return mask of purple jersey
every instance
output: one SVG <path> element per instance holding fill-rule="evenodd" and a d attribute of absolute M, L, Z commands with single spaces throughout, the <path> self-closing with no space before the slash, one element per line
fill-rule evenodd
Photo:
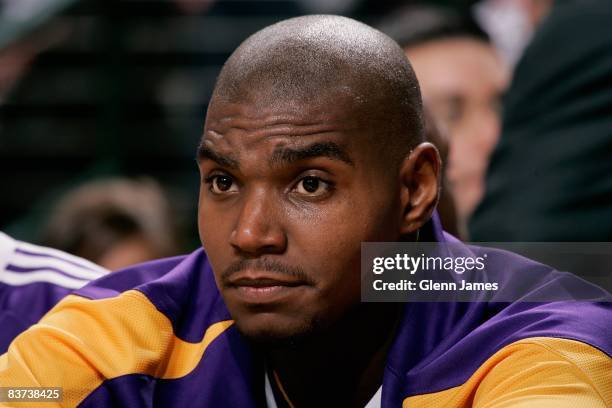
<path fill-rule="evenodd" d="M 14 340 L 6 354 L 0 356 L 0 386 L 31 386 L 64 387 L 64 406 L 97 407 L 251 407 L 266 406 L 264 362 L 238 331 L 218 290 L 205 252 L 200 249 L 190 255 L 146 263 L 100 278 L 65 298 L 38 323 Z M 549 302 L 438 302 L 406 304 L 401 322 L 387 357 L 382 386 L 381 407 L 407 407 L 530 406 L 535 401 L 546 407 L 604 406 L 612 400 L 612 309 L 609 294 L 594 285 L 591 290 L 592 301 L 573 301 L 571 291 L 576 278 L 502 250 L 490 270 L 500 278 L 528 273 L 547 277 L 528 290 L 535 295 L 557 290 L 560 286 L 568 288 L 567 301 Z M 448 239 L 434 220 L 426 226 L 428 237 L 439 242 Z M 464 246 L 464 255 L 477 255 L 481 248 Z"/>
<path fill-rule="evenodd" d="M 80 288 L 90 281 L 105 275 L 108 271 L 87 260 L 53 249 L 18 241 L 1 232 L 0 234 L 0 353 L 4 353 L 14 337 L 36 322 L 61 299 L 75 289 Z"/>

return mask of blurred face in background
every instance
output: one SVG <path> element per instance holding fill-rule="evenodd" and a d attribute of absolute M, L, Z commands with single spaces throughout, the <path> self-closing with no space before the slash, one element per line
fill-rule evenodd
<path fill-rule="evenodd" d="M 497 142 L 500 131 L 500 98 L 507 86 L 509 78 L 508 69 L 496 53 L 492 46 L 481 40 L 466 37 L 432 40 L 406 49 L 406 53 L 412 64 L 420 84 L 424 100 L 436 122 L 449 132 L 449 154 L 446 175 L 451 187 L 456 203 L 459 219 L 465 222 L 481 199 L 484 191 L 484 179 L 490 155 Z"/>

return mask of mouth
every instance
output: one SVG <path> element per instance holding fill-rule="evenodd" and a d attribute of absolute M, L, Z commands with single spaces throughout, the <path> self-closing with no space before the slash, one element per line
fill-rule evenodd
<path fill-rule="evenodd" d="M 286 276 L 275 276 L 267 274 L 253 273 L 244 273 L 229 280 L 227 287 L 233 291 L 241 300 L 247 303 L 270 303 L 279 302 L 306 286 L 306 282 Z"/>

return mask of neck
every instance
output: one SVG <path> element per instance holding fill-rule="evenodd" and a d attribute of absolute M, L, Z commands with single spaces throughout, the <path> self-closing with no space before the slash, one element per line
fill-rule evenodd
<path fill-rule="evenodd" d="M 396 326 L 400 315 L 400 307 L 396 304 L 361 304 L 333 328 L 294 347 L 270 350 L 266 352 L 269 367 L 273 370 L 281 387 L 294 407 L 321 406 L 346 406 L 363 407 L 371 398 L 381 385 L 387 354 L 393 340 Z"/>

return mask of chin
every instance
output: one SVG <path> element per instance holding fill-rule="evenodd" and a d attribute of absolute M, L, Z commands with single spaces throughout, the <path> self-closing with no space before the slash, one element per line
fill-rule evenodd
<path fill-rule="evenodd" d="M 296 347 L 305 342 L 314 335 L 320 332 L 321 326 L 319 320 L 314 318 L 304 318 L 296 320 L 282 317 L 272 314 L 261 314 L 257 315 L 235 319 L 237 328 L 243 336 L 244 336 L 255 345 L 262 348 L 269 349 Z"/>

